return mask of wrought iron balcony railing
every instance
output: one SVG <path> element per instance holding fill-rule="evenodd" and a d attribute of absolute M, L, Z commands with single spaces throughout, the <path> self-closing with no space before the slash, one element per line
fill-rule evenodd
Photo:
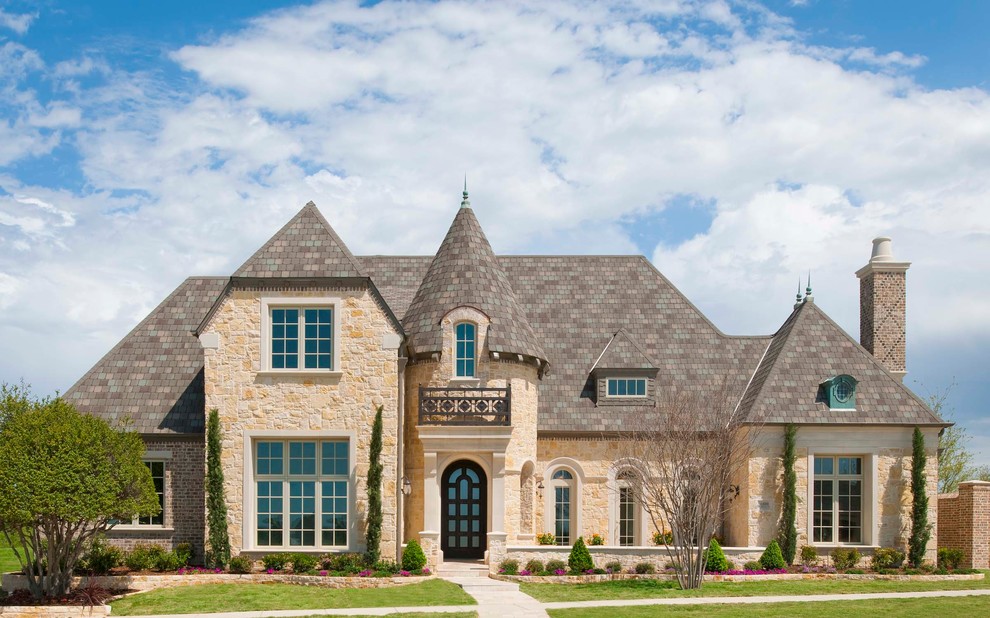
<path fill-rule="evenodd" d="M 433 388 L 420 386 L 419 391 L 419 424 L 424 425 L 482 425 L 511 426 L 511 387 L 501 388 Z"/>

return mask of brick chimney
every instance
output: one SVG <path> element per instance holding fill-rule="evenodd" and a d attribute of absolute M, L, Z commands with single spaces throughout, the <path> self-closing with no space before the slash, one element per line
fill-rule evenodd
<path fill-rule="evenodd" d="M 855 273 L 860 281 L 860 343 L 879 360 L 889 372 L 902 380 L 906 372 L 906 273 L 911 263 L 895 261 L 891 248 L 891 238 L 879 237 L 873 240 L 872 254 L 868 264 Z"/>

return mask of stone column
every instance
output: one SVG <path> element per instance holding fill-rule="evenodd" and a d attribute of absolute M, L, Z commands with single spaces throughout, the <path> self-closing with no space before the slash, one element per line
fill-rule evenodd
<path fill-rule="evenodd" d="M 420 532 L 420 540 L 427 558 L 428 568 L 437 569 L 442 561 L 442 556 L 440 540 L 440 529 L 441 525 L 440 514 L 441 506 L 439 480 L 436 452 L 424 452 L 423 494 L 424 514 L 424 530 Z"/>
<path fill-rule="evenodd" d="M 984 569 L 990 568 L 990 482 L 980 481 L 967 481 L 959 484 L 958 490 L 960 502 L 970 508 L 960 513 L 967 523 L 964 527 L 969 534 L 964 536 L 964 544 L 962 548 L 966 555 L 963 566 L 967 568 Z"/>

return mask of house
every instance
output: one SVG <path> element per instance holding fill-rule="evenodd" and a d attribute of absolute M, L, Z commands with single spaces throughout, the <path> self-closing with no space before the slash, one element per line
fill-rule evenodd
<path fill-rule="evenodd" d="M 444 559 L 498 557 L 533 546 L 537 533 L 552 531 L 561 545 L 596 531 L 626 556 L 650 551 L 653 530 L 627 486 L 638 468 L 622 456 L 618 434 L 632 426 L 663 384 L 702 384 L 714 376 L 731 386 L 748 416 L 763 427 L 763 437 L 736 480 L 740 496 L 720 530 L 726 543 L 742 553 L 765 546 L 775 535 L 781 510 L 781 454 L 784 425 L 798 424 L 798 543 L 819 546 L 904 547 L 910 530 L 911 435 L 920 426 L 927 443 L 929 495 L 936 495 L 938 432 L 947 425 L 905 386 L 905 277 L 909 264 L 892 259 L 890 239 L 876 239 L 870 261 L 860 270 L 861 344 L 852 339 L 817 306 L 809 288 L 777 332 L 768 336 L 732 336 L 722 333 L 643 256 L 495 256 L 465 194 L 460 208 L 433 256 L 355 256 L 311 202 L 229 277 L 191 277 L 184 282 L 64 395 L 81 410 L 128 425 L 141 434 L 164 512 L 114 528 L 110 537 L 122 545 L 144 542 L 204 544 L 204 418 L 207 410 L 219 410 L 230 539 L 234 552 L 256 556 L 275 551 L 363 551 L 371 426 L 378 406 L 384 417 L 383 556 L 398 556 L 405 540 L 420 539 L 432 566 Z"/>

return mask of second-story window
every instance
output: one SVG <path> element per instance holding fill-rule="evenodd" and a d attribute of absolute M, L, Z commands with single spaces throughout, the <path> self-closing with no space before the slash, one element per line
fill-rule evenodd
<path fill-rule="evenodd" d="M 456 346 L 455 355 L 455 377 L 475 377 L 476 330 L 476 325 L 469 322 L 461 322 L 456 325 L 455 330 Z"/>
<path fill-rule="evenodd" d="M 285 307 L 271 309 L 271 369 L 284 369 L 329 370 L 333 368 L 333 309 L 329 307 L 306 307 L 300 308 Z"/>

